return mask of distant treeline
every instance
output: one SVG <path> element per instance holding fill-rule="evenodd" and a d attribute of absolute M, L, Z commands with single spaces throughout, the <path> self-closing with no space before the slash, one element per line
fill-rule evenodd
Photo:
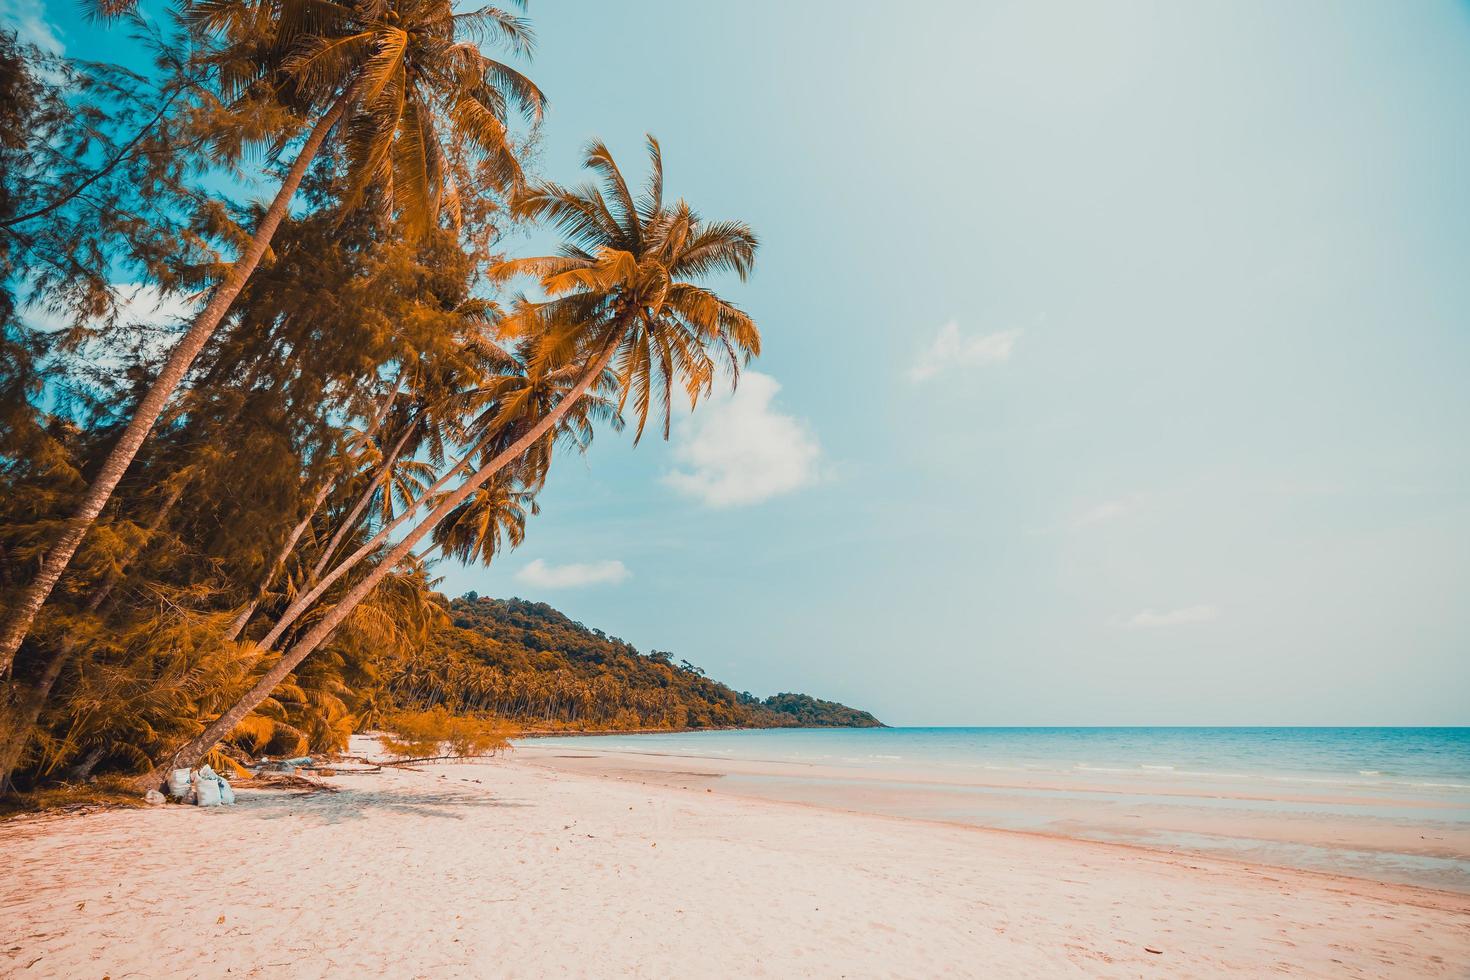
<path fill-rule="evenodd" d="M 763 700 L 707 677 L 702 669 L 665 651 L 642 654 L 627 642 L 574 621 L 545 603 L 484 598 L 471 593 L 449 603 L 453 626 L 439 631 L 429 650 L 393 675 L 390 686 L 394 702 L 405 707 L 429 708 L 441 705 L 456 713 L 492 712 L 532 728 L 605 730 L 802 727 L 879 727 L 882 723 L 866 712 L 804 694 L 782 693 Z"/>

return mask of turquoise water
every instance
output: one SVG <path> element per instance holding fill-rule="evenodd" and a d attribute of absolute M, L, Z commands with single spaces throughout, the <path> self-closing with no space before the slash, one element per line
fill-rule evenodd
<path fill-rule="evenodd" d="M 1173 773 L 1182 778 L 1280 782 L 1372 789 L 1408 788 L 1470 792 L 1470 728 L 890 728 L 726 731 L 597 737 L 596 749 L 883 769 L 914 767 L 939 770 L 1159 776 Z M 583 738 L 539 740 L 539 744 L 594 745 Z"/>
<path fill-rule="evenodd" d="M 895 728 L 738 731 L 536 739 L 534 743 L 583 764 L 607 753 L 642 755 L 644 766 L 688 777 L 707 772 L 712 788 L 776 800 L 1184 851 L 1470 892 L 1470 728 Z"/>

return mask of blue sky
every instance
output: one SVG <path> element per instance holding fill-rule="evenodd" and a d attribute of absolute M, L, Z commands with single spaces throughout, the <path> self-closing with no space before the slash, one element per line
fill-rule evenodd
<path fill-rule="evenodd" d="M 1470 724 L 1470 163 L 1470 7 L 1447 3 L 1009 4 L 639 3 L 535 3 L 530 10 L 542 42 L 531 72 L 553 99 L 539 165 L 547 176 L 575 180 L 579 145 L 601 135 L 630 170 L 640 169 L 644 131 L 663 141 L 669 186 L 708 216 L 748 219 L 764 241 L 755 279 L 727 289 L 762 325 L 766 351 L 737 395 L 700 409 L 667 444 L 604 433 L 587 457 L 561 460 L 524 546 L 489 569 L 441 565 L 446 591 L 539 598 L 642 647 L 673 650 L 743 690 L 803 690 L 869 708 L 894 724 Z M 76 54 L 95 54 L 96 36 L 65 3 L 1 0 L 10 16 L 29 14 Z"/>

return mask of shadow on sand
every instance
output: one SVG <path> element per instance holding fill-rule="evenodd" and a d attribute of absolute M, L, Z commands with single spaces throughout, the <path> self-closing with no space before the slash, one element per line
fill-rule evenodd
<path fill-rule="evenodd" d="M 469 808 L 528 807 L 530 803 L 499 798 L 485 790 L 468 790 L 446 786 L 442 789 L 414 791 L 344 787 L 337 792 L 298 792 L 267 790 L 242 791 L 235 810 L 264 819 L 277 819 L 285 817 L 302 817 L 325 824 L 336 824 L 364 818 L 374 811 L 457 819 L 463 819 L 461 811 Z"/>

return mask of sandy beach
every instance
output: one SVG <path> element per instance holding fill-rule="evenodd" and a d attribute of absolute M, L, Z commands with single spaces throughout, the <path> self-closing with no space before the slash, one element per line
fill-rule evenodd
<path fill-rule="evenodd" d="M 918 758 L 890 762 L 863 749 L 896 747 L 892 744 L 851 742 L 841 751 L 861 753 L 858 757 L 834 758 L 833 735 L 820 747 L 807 746 L 804 760 L 772 757 L 792 747 L 779 739 L 752 733 L 750 741 L 710 741 L 711 736 L 545 739 L 522 743 L 521 760 L 556 769 L 685 788 L 701 786 L 719 793 L 841 810 L 1109 843 L 1134 844 L 1156 849 L 1470 893 L 1470 811 L 1464 789 L 1435 789 L 1402 778 L 1389 781 L 1281 776 L 1229 777 L 1175 771 L 1173 767 L 1139 769 L 1051 766 L 1045 770 L 941 765 Z"/>
<path fill-rule="evenodd" d="M 0 825 L 5 867 L 0 902 L 6 934 L 0 974 L 19 977 L 637 976 L 1204 976 L 1463 977 L 1470 973 L 1470 895 L 1104 844 L 857 813 L 714 792 L 699 780 L 638 779 L 551 768 L 553 751 L 532 748 L 491 760 L 333 777 L 338 793 L 243 791 L 237 807 L 211 810 L 176 806 L 18 819 Z"/>

